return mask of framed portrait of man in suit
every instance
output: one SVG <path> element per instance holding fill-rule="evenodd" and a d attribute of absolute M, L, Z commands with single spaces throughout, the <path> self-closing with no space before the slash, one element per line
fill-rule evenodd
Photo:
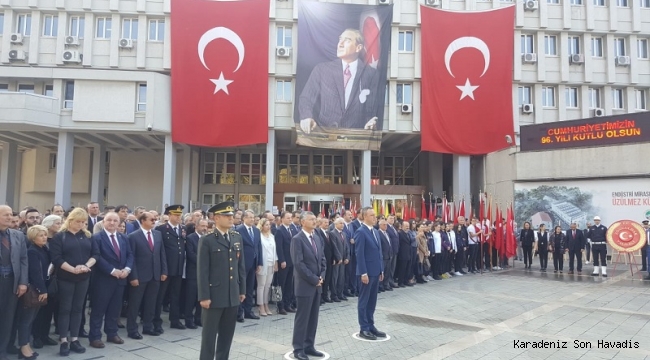
<path fill-rule="evenodd" d="M 298 16 L 298 50 L 294 118 L 297 135 L 297 144 L 306 146 L 333 149 L 380 150 L 386 91 L 386 83 L 393 6 L 340 4 L 305 1 L 300 4 Z"/>

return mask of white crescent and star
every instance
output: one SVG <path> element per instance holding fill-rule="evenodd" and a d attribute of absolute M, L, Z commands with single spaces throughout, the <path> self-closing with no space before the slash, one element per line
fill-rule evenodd
<path fill-rule="evenodd" d="M 621 240 L 625 241 L 626 242 L 631 240 L 632 236 L 629 232 L 621 232 L 620 236 Z"/>
<path fill-rule="evenodd" d="M 451 70 L 450 63 L 453 56 L 457 51 L 466 48 L 474 48 L 481 52 L 484 59 L 484 68 L 480 78 L 486 73 L 489 68 L 490 62 L 490 53 L 489 48 L 484 41 L 476 37 L 460 37 L 451 42 L 448 46 L 445 52 L 445 65 L 448 72 L 452 77 L 455 77 Z M 474 101 L 474 96 L 473 92 L 480 86 L 471 84 L 469 79 L 467 78 L 464 85 L 455 86 L 461 91 L 460 101 L 461 100 L 466 97 L 470 97 Z"/>
<path fill-rule="evenodd" d="M 241 66 L 245 57 L 245 47 L 241 38 L 235 32 L 228 28 L 224 27 L 215 27 L 205 32 L 198 41 L 198 56 L 203 66 L 208 70 L 210 70 L 205 61 L 204 55 L 206 47 L 213 41 L 217 39 L 223 39 L 231 43 L 236 49 L 238 53 L 238 63 L 233 73 L 237 71 Z M 214 95 L 220 91 L 223 91 L 227 94 L 229 94 L 227 86 L 233 82 L 233 80 L 226 80 L 223 73 L 222 71 L 218 79 L 209 79 L 215 86 Z"/>

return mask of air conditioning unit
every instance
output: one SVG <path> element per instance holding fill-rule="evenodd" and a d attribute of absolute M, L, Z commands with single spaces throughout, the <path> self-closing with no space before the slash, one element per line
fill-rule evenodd
<path fill-rule="evenodd" d="M 132 49 L 133 47 L 133 39 L 121 38 L 118 43 L 119 47 L 125 49 Z"/>
<path fill-rule="evenodd" d="M 629 66 L 630 64 L 630 57 L 628 56 L 616 56 L 615 61 L 617 66 Z"/>
<path fill-rule="evenodd" d="M 570 63 L 573 64 L 583 64 L 585 60 L 584 59 L 584 55 L 582 54 L 572 54 L 570 57 Z"/>
<path fill-rule="evenodd" d="M 13 49 L 9 51 L 8 56 L 10 61 L 24 61 L 27 57 L 27 53 L 25 52 L 26 51 Z"/>
<path fill-rule="evenodd" d="M 13 44 L 23 44 L 23 41 L 24 37 L 22 34 L 18 33 L 12 33 L 10 36 L 10 42 Z"/>
<path fill-rule="evenodd" d="M 277 47 L 276 50 L 276 55 L 277 57 L 286 58 L 290 57 L 291 52 L 291 48 L 289 47 Z"/>
<path fill-rule="evenodd" d="M 526 114 L 530 114 L 533 113 L 534 109 L 534 108 L 533 104 L 523 104 L 522 107 L 522 112 Z"/>
<path fill-rule="evenodd" d="M 522 55 L 522 61 L 525 63 L 536 63 L 537 61 L 537 54 L 535 53 L 526 53 Z"/>
<path fill-rule="evenodd" d="M 66 36 L 65 39 L 65 45 L 70 46 L 78 46 L 79 44 L 79 38 L 75 36 Z"/>
<path fill-rule="evenodd" d="M 383 5 L 388 5 L 390 4 L 390 0 L 378 0 L 378 4 Z"/>
<path fill-rule="evenodd" d="M 526 0 L 524 3 L 524 10 L 529 11 L 533 11 L 537 10 L 539 6 L 538 1 L 534 0 Z"/>
<path fill-rule="evenodd" d="M 605 112 L 604 109 L 600 108 L 596 108 L 595 110 L 594 108 L 594 116 L 596 117 L 600 117 L 605 116 Z"/>
<path fill-rule="evenodd" d="M 410 114 L 412 111 L 412 105 L 410 104 L 402 104 L 401 107 L 401 113 L 406 114 Z"/>
<path fill-rule="evenodd" d="M 440 0 L 425 0 L 425 5 L 432 7 L 439 7 L 440 5 Z"/>
<path fill-rule="evenodd" d="M 69 50 L 67 50 L 63 52 L 62 56 L 63 62 L 70 63 L 80 63 L 82 59 L 82 55 L 77 51 Z"/>

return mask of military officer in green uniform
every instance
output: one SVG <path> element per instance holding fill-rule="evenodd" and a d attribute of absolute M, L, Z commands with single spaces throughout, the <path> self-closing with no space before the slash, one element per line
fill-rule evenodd
<path fill-rule="evenodd" d="M 238 232 L 232 230 L 234 205 L 232 202 L 223 202 L 212 207 L 208 211 L 213 213 L 216 226 L 214 232 L 203 237 L 199 240 L 197 267 L 198 298 L 203 309 L 202 316 L 203 325 L 200 356 L 200 360 L 215 360 L 215 342 L 216 344 L 216 360 L 228 359 L 236 324 L 238 306 L 245 299 L 246 287 L 246 275 L 244 259 L 242 238 Z"/>

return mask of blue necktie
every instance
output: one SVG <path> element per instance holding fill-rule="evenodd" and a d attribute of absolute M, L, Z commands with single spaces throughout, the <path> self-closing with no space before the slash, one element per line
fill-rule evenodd
<path fill-rule="evenodd" d="M 255 240 L 254 239 L 252 228 L 248 228 L 249 235 L 251 239 L 251 240 Z"/>

